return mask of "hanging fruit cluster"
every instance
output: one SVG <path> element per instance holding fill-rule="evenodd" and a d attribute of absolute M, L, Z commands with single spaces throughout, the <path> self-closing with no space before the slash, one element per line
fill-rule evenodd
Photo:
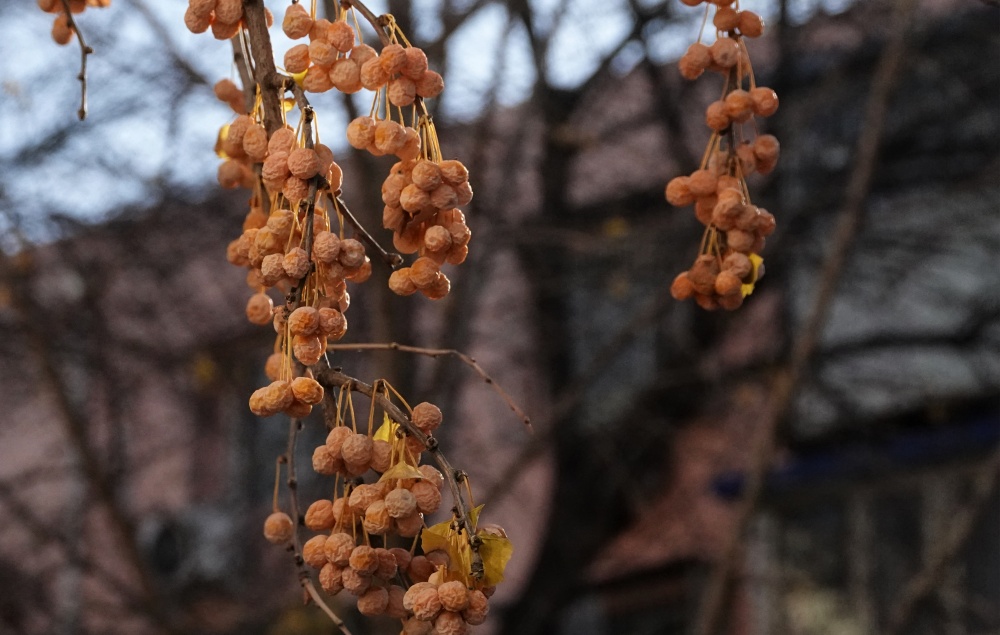
<path fill-rule="evenodd" d="M 303 544 L 302 557 L 307 565 L 317 570 L 319 583 L 330 596 L 345 592 L 355 596 L 358 610 L 365 615 L 386 615 L 403 621 L 403 633 L 428 633 L 434 627 L 438 632 L 461 633 L 484 621 L 489 610 L 489 599 L 513 550 L 501 528 L 478 524 L 479 507 L 468 511 L 465 527 L 457 516 L 437 525 L 425 527 L 424 516 L 437 512 L 442 502 L 441 490 L 446 481 L 441 471 L 428 464 L 420 464 L 427 446 L 385 415 L 381 426 L 373 433 L 374 407 L 370 413 L 367 432 L 359 431 L 349 393 L 342 390 L 337 400 L 337 424 L 330 431 L 325 443 L 315 448 L 312 461 L 314 471 L 336 478 L 332 496 L 312 502 L 304 516 L 304 525 L 317 534 Z M 443 423 L 439 408 L 425 401 L 410 410 L 409 422 L 428 436 Z M 265 536 L 279 545 L 289 541 L 285 532 L 269 532 L 265 524 Z M 476 575 L 469 534 L 474 535 L 481 571 Z M 393 389 L 382 381 L 385 396 Z M 423 554 L 414 552 L 419 544 Z"/>
<path fill-rule="evenodd" d="M 758 14 L 733 7 L 733 0 L 714 0 L 705 3 L 706 18 L 714 6 L 712 23 L 716 30 L 716 41 L 710 45 L 697 42 L 691 45 L 678 63 L 681 76 L 694 81 L 707 70 L 720 74 L 724 79 L 721 98 L 706 107 L 705 122 L 711 133 L 700 167 L 690 175 L 674 177 L 667 185 L 665 195 L 671 205 L 681 207 L 694 206 L 695 216 L 705 227 L 699 253 L 690 269 L 678 275 L 671 284 L 671 293 L 678 300 L 693 298 L 705 310 L 738 308 L 763 274 L 761 253 L 766 239 L 775 229 L 774 215 L 752 203 L 746 179 L 753 173 L 767 174 L 774 169 L 779 157 L 779 143 L 773 135 L 758 133 L 755 117 L 765 118 L 774 114 L 778 107 L 778 97 L 772 89 L 756 85 L 745 39 L 761 36 L 765 27 Z M 703 0 L 683 0 L 686 5 L 698 6 Z"/>
<path fill-rule="evenodd" d="M 293 40 L 309 38 L 286 51 L 276 88 L 245 91 L 228 79 L 215 84 L 215 95 L 234 110 L 234 118 L 220 130 L 215 150 L 222 160 L 217 175 L 222 188 L 247 188 L 251 193 L 242 234 L 228 245 L 227 260 L 247 270 L 247 282 L 253 291 L 245 309 L 249 322 L 273 326 L 277 341 L 264 369 L 270 382 L 250 395 L 250 410 L 262 417 L 283 413 L 297 420 L 307 416 L 315 405 L 323 407 L 330 427 L 326 442 L 313 450 L 313 470 L 334 479 L 331 497 L 312 502 L 300 522 L 279 509 L 276 483 L 274 510 L 264 523 L 264 536 L 273 543 L 292 546 L 305 565 L 315 568 L 318 585 L 330 595 L 346 592 L 356 596 L 358 610 L 365 615 L 386 614 L 402 621 L 403 633 L 463 633 L 486 619 L 493 590 L 513 550 L 502 529 L 480 523 L 467 476 L 449 466 L 432 435 L 443 419 L 439 408 L 426 402 L 411 409 L 384 380 L 374 383 L 367 430 L 359 430 L 350 394 L 361 382 L 328 383 L 331 371 L 323 361 L 328 345 L 347 333 L 348 282 L 363 283 L 373 274 L 369 252 L 394 268 L 387 282 L 392 291 L 405 296 L 419 291 L 433 300 L 446 296 L 451 286 L 441 267 L 466 260 L 471 233 L 459 208 L 473 199 L 468 172 L 460 161 L 443 159 L 436 131 L 423 100 L 439 95 L 444 85 L 440 75 L 428 67 L 426 54 L 409 43 L 390 15 L 373 20 L 357 1 L 344 1 L 331 21 L 316 17 L 316 2 L 289 4 L 280 27 Z M 350 94 L 364 89 L 374 92 L 370 113 L 351 121 L 346 131 L 348 144 L 377 156 L 394 155 L 398 159 L 382 185 L 384 227 L 392 231 L 395 249 L 416 259 L 406 267 L 401 256 L 386 253 L 352 216 L 341 198 L 344 175 L 331 149 L 320 141 L 317 120 L 307 95 L 334 90 Z M 254 77 L 262 47 L 250 43 L 254 3 L 228 0 L 190 0 L 185 22 L 195 34 L 210 29 L 216 37 L 234 37 L 248 64 L 243 77 Z M 381 36 L 381 51 L 364 44 L 353 6 L 357 6 Z M 438 512 L 445 483 L 453 501 L 451 518 L 428 528 L 424 516 Z M 297 529 L 300 524 L 318 534 L 299 547 Z M 375 431 L 376 404 L 380 404 L 383 424 Z M 270 290 L 281 292 L 285 301 L 276 307 Z M 441 469 L 420 462 L 428 452 Z M 269 108 L 268 99 L 280 99 L 280 108 Z M 303 572 L 303 585 L 312 584 L 312 577 Z M 289 114 L 297 109 L 298 121 L 289 121 Z M 390 401 L 390 390 L 402 407 Z"/>

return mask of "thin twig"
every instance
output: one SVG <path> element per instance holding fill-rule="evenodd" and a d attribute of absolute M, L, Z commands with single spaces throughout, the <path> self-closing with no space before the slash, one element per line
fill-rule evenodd
<path fill-rule="evenodd" d="M 77 114 L 81 121 L 85 120 L 88 111 L 87 102 L 87 57 L 94 52 L 93 48 L 87 45 L 84 36 L 72 14 L 70 7 L 69 0 L 61 0 L 62 5 L 67 19 L 67 25 L 75 34 L 79 44 L 81 52 L 81 66 L 78 78 L 81 84 L 81 103 Z"/>
<path fill-rule="evenodd" d="M 371 247 L 390 268 L 394 270 L 401 266 L 404 261 L 400 254 L 386 251 L 368 232 L 350 211 L 346 204 L 340 196 L 336 196 L 330 192 L 328 195 L 333 205 L 355 229 L 360 238 Z"/>
<path fill-rule="evenodd" d="M 301 521 L 297 492 L 297 482 L 295 462 L 295 450 L 298 433 L 302 427 L 301 419 L 291 418 L 289 424 L 288 441 L 286 451 L 282 458 L 287 467 L 287 478 L 286 483 L 289 496 L 289 505 L 294 528 L 290 550 L 293 554 L 298 576 L 299 583 L 315 603 L 334 623 L 343 635 L 352 635 L 346 625 L 325 601 L 315 588 L 311 575 L 307 567 L 302 554 L 298 531 Z"/>
<path fill-rule="evenodd" d="M 350 351 L 383 350 L 395 351 L 428 356 L 436 359 L 442 356 L 451 356 L 455 357 L 467 365 L 502 398 L 511 410 L 519 417 L 530 433 L 534 432 L 529 417 L 514 401 L 509 395 L 471 356 L 454 349 L 442 349 L 418 347 L 391 342 L 385 343 L 328 344 L 327 351 Z"/>
<path fill-rule="evenodd" d="M 363 394 L 375 401 L 391 419 L 402 427 L 408 435 L 416 439 L 430 452 L 449 486 L 451 492 L 456 525 L 466 533 L 472 553 L 471 575 L 480 580 L 484 574 L 482 558 L 479 553 L 480 541 L 475 534 L 475 528 L 470 518 L 468 507 L 463 497 L 459 481 L 465 478 L 463 473 L 454 468 L 443 454 L 436 439 L 420 430 L 401 409 L 387 398 L 374 390 L 372 386 L 351 377 L 334 368 L 325 368 L 317 373 L 316 378 L 328 392 L 336 388 L 343 388 Z"/>
<path fill-rule="evenodd" d="M 734 572 L 740 557 L 743 538 L 762 493 L 766 472 L 771 462 L 778 427 L 787 416 L 825 326 L 850 248 L 860 227 L 866 199 L 877 164 L 877 160 L 889 107 L 889 102 L 906 49 L 906 37 L 913 15 L 914 0 L 897 0 L 894 19 L 890 22 L 895 28 L 883 51 L 874 74 L 858 143 L 857 158 L 845 191 L 845 198 L 830 250 L 824 261 L 817 285 L 818 290 L 806 322 L 793 343 L 788 364 L 776 377 L 770 391 L 771 412 L 760 424 L 753 439 L 746 479 L 746 490 L 737 510 L 734 525 L 704 588 L 695 632 L 699 635 L 714 635 L 719 629 L 726 613 Z"/>
<path fill-rule="evenodd" d="M 960 509 L 949 517 L 947 531 L 943 539 L 935 542 L 933 551 L 928 558 L 923 569 L 913 576 L 903 589 L 898 599 L 891 609 L 885 635 L 896 635 L 906 632 L 918 605 L 934 591 L 953 560 L 971 535 L 978 519 L 986 507 L 996 489 L 1000 470 L 1000 454 L 995 453 L 976 476 L 973 483 L 973 491 L 969 501 Z"/>

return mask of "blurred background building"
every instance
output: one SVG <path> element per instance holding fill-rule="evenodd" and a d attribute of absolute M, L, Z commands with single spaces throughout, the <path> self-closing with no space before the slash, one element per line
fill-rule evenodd
<path fill-rule="evenodd" d="M 696 168 L 708 136 L 701 117 L 720 81 L 683 82 L 673 62 L 696 37 L 703 12 L 674 1 L 389 2 L 372 8 L 390 12 L 446 75 L 446 96 L 433 108 L 446 155 L 464 158 L 477 193 L 466 214 L 473 232 L 469 261 L 455 272 L 451 296 L 439 303 L 389 294 L 384 266 L 352 293 L 347 342 L 391 342 L 459 349 L 473 356 L 534 420 L 531 436 L 495 393 L 456 359 L 337 351 L 333 361 L 363 380 L 386 376 L 408 398 L 438 402 L 447 421 L 439 436 L 453 462 L 468 471 L 489 521 L 503 525 L 517 548 L 483 633 L 613 635 L 704 633 L 714 617 L 720 632 L 745 635 L 982 634 L 1000 632 L 1000 498 L 996 486 L 1000 437 L 1000 297 L 995 280 L 1000 241 L 1000 11 L 994 1 L 786 0 L 742 4 L 765 15 L 769 30 L 749 45 L 758 82 L 778 90 L 782 108 L 762 125 L 783 143 L 777 171 L 750 181 L 755 200 L 776 215 L 779 227 L 764 252 L 768 272 L 744 307 L 732 314 L 709 313 L 669 298 L 669 282 L 694 259 L 701 229 L 689 210 L 673 210 L 662 200 L 665 181 Z M 80 20 L 95 53 L 90 59 L 90 117 L 78 123 L 78 50 L 50 42 L 48 18 L 32 2 L 0 5 L 0 563 L 0 633 L 330 633 L 326 617 L 302 603 L 290 555 L 265 543 L 259 527 L 270 508 L 275 459 L 284 449 L 288 421 L 256 419 L 246 408 L 274 335 L 244 321 L 244 275 L 225 261 L 225 245 L 238 234 L 247 196 L 217 189 L 212 144 L 229 114 L 210 92 L 215 80 L 232 74 L 228 45 L 188 34 L 181 25 L 184 1 L 121 0 Z M 315 98 L 321 134 L 345 169 L 345 198 L 368 227 L 379 227 L 379 185 L 391 162 L 350 151 L 340 131 L 367 103 L 328 94 Z M 333 599 L 354 633 L 397 633 L 398 623 L 358 619 L 349 601 Z M 306 468 L 299 472 L 304 499 L 319 498 L 330 485 Z M 320 419 L 309 422 L 299 446 L 304 459 L 325 434 Z M 773 460 L 761 463 L 760 434 L 773 441 Z M 877 162 L 866 169 L 865 145 L 875 144 Z"/>

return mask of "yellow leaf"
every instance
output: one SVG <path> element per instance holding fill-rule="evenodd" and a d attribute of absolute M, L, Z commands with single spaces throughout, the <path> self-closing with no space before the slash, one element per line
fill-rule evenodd
<path fill-rule="evenodd" d="M 423 529 L 421 533 L 421 547 L 425 553 L 436 550 L 442 550 L 447 552 L 452 563 L 458 563 L 460 556 L 459 550 L 456 547 L 453 538 L 455 532 L 451 525 L 452 521 L 449 520 Z"/>
<path fill-rule="evenodd" d="M 481 504 L 468 512 L 468 516 L 474 532 L 478 524 L 478 519 L 483 508 L 485 504 Z"/>
<path fill-rule="evenodd" d="M 294 73 L 290 75 L 296 83 L 301 87 L 303 84 L 304 79 L 306 75 L 307 71 L 303 71 L 300 73 Z M 286 112 L 288 111 L 286 108 Z"/>
<path fill-rule="evenodd" d="M 388 481 L 394 479 L 422 479 L 423 475 L 417 468 L 403 461 L 401 461 L 390 468 L 380 477 L 379 482 Z"/>
<path fill-rule="evenodd" d="M 513 552 L 513 544 L 506 538 L 489 534 L 478 534 L 482 542 L 479 551 L 484 567 L 483 585 L 488 586 L 493 586 L 503 581 L 505 568 Z"/>
<path fill-rule="evenodd" d="M 384 419 L 382 424 L 376 432 L 373 438 L 375 440 L 380 440 L 392 443 L 395 436 L 396 430 L 398 429 L 398 425 L 389 418 L 388 415 L 384 415 Z"/>
<path fill-rule="evenodd" d="M 222 149 L 224 141 L 228 138 L 229 124 L 225 124 L 220 128 L 215 146 L 215 151 L 218 157 L 224 160 L 229 158 L 227 154 Z"/>
<path fill-rule="evenodd" d="M 282 103 L 284 111 L 287 113 L 294 109 L 296 104 L 294 98 L 285 98 Z M 304 78 L 306 72 L 302 72 L 302 77 Z M 293 74 L 293 78 L 295 77 Z"/>
<path fill-rule="evenodd" d="M 751 294 L 755 288 L 755 284 L 759 277 L 758 273 L 762 265 L 763 259 L 758 254 L 752 253 L 749 256 L 752 266 L 752 282 L 748 284 L 743 284 L 741 287 L 742 296 L 745 297 Z"/>

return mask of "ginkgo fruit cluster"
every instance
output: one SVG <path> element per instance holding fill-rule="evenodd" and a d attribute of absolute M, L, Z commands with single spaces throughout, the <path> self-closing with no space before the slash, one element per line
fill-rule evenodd
<path fill-rule="evenodd" d="M 710 46 L 699 42 L 692 44 L 678 62 L 680 73 L 685 79 L 696 80 L 707 70 L 724 76 L 722 96 L 706 108 L 704 120 L 711 133 L 701 164 L 693 173 L 670 179 L 665 190 L 666 200 L 675 207 L 694 206 L 695 216 L 705 227 L 698 255 L 690 268 L 676 277 L 671 286 L 671 294 L 678 300 L 693 298 L 705 310 L 739 308 L 763 273 L 761 253 L 767 237 L 775 230 L 775 218 L 770 212 L 752 204 L 746 178 L 753 173 L 767 174 L 773 170 L 779 158 L 780 144 L 772 134 L 758 134 L 755 118 L 767 118 L 778 110 L 778 95 L 770 88 L 756 85 L 745 39 L 759 37 L 764 31 L 764 22 L 755 12 L 735 9 L 731 0 L 706 1 L 706 16 L 714 8 L 712 21 L 717 37 Z M 702 0 L 683 0 L 689 6 L 702 5 Z"/>
<path fill-rule="evenodd" d="M 513 549 L 503 530 L 494 525 L 478 525 L 479 507 L 470 514 L 483 566 L 482 576 L 472 575 L 469 533 L 457 527 L 455 517 L 427 528 L 424 518 L 440 510 L 445 476 L 434 466 L 421 462 L 427 446 L 385 415 L 381 427 L 372 433 L 374 409 L 368 423 L 368 433 L 358 431 L 357 422 L 339 415 L 353 412 L 342 392 L 338 399 L 336 424 L 329 432 L 325 442 L 314 449 L 311 466 L 319 474 L 335 478 L 332 496 L 311 502 L 303 518 L 304 526 L 317 534 L 304 543 L 301 556 L 306 564 L 318 571 L 318 582 L 328 595 L 346 592 L 356 597 L 357 610 L 364 615 L 386 615 L 403 621 L 403 633 L 466 633 L 469 627 L 483 623 L 489 611 L 489 599 L 501 577 Z M 430 438 L 443 421 L 441 409 L 427 401 L 414 406 L 408 415 L 413 426 Z M 292 539 L 277 510 L 265 521 L 264 534 L 274 544 L 286 544 Z"/>

